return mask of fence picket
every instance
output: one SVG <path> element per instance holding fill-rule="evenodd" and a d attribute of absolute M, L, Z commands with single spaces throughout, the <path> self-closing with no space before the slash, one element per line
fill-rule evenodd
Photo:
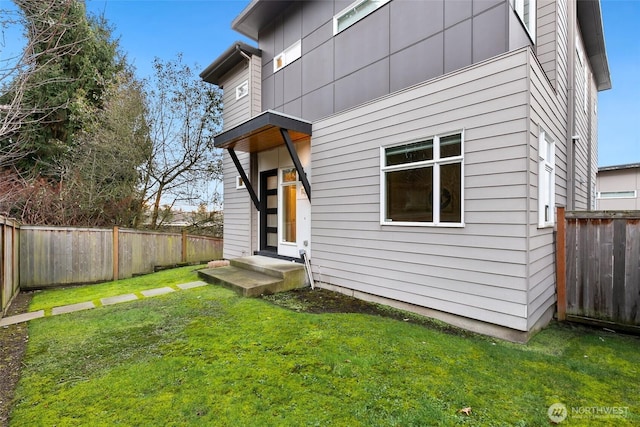
<path fill-rule="evenodd" d="M 620 212 L 604 211 L 600 212 L 566 212 L 564 221 L 566 258 L 565 262 L 566 274 L 566 315 L 569 320 L 591 321 L 595 323 L 609 322 L 628 329 L 639 330 L 640 322 L 640 211 Z M 562 304 L 559 297 L 558 303 Z"/>

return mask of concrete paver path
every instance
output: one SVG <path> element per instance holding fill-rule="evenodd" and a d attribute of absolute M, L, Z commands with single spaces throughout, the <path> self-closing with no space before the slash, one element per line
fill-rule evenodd
<path fill-rule="evenodd" d="M 29 312 L 0 319 L 0 327 L 11 325 L 39 318 L 47 317 L 44 310 L 41 310 L 33 312 Z M 51 308 L 51 316 L 75 312 L 83 310 L 92 309 L 98 307 L 91 301 Z M 99 299 L 101 305 L 106 306 L 140 299 L 137 294 L 132 293 Z M 142 298 L 147 298 L 170 293 L 176 291 L 176 289 L 169 287 L 158 288 L 141 291 Z M 205 282 L 201 281 L 196 281 L 177 285 L 178 290 L 186 290 L 209 285 Z"/>

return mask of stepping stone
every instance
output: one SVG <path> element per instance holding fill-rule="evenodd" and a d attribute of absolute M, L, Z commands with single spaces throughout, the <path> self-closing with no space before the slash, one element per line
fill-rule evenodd
<path fill-rule="evenodd" d="M 161 295 L 173 292 L 175 292 L 175 290 L 169 287 L 164 287 L 162 288 L 151 289 L 142 291 L 140 293 L 146 297 L 149 297 Z"/>
<path fill-rule="evenodd" d="M 52 315 L 56 315 L 61 314 L 74 312 L 84 310 L 95 308 L 95 304 L 90 301 L 86 302 L 79 303 L 56 307 L 52 308 Z"/>
<path fill-rule="evenodd" d="M 40 311 L 31 312 L 13 316 L 7 317 L 0 319 L 0 327 L 5 326 L 11 325 L 35 319 L 44 317 L 44 310 L 38 310 Z"/>
<path fill-rule="evenodd" d="M 139 298 L 134 294 L 125 294 L 116 296 L 113 297 L 103 298 L 100 300 L 103 306 L 104 305 L 111 305 L 119 303 L 136 300 Z"/>
<path fill-rule="evenodd" d="M 195 282 L 191 282 L 177 285 L 179 288 L 183 290 L 206 286 L 208 285 L 208 283 L 201 281 L 193 281 Z"/>

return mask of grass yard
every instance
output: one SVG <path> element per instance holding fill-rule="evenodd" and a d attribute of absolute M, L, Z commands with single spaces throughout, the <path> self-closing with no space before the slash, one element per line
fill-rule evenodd
<path fill-rule="evenodd" d="M 242 298 L 227 289 L 211 286 L 29 322 L 29 342 L 9 426 L 55 425 L 240 426 L 549 426 L 548 407 L 557 402 L 567 405 L 570 416 L 561 425 L 574 426 L 587 425 L 640 426 L 640 338 L 564 325 L 553 325 L 533 338 L 528 345 L 513 344 L 473 335 L 450 333 L 414 323 L 375 315 L 336 313 L 314 314 L 283 308 L 267 300 Z M 66 304 L 101 297 L 115 290 L 96 291 L 101 285 L 43 292 L 34 297 L 32 309 L 47 308 L 51 297 Z M 196 275 L 187 268 L 168 282 L 151 288 L 196 280 Z M 628 408 L 616 416 L 579 412 L 578 409 L 593 408 Z M 459 409 L 470 407 L 468 416 Z"/>
<path fill-rule="evenodd" d="M 152 274 L 144 275 L 122 280 L 84 286 L 77 286 L 65 288 L 57 288 L 35 292 L 30 307 L 30 311 L 35 311 L 43 309 L 47 311 L 54 307 L 88 301 L 92 301 L 99 307 L 101 298 L 130 293 L 139 293 L 145 290 L 168 286 L 177 289 L 176 285 L 192 281 L 199 280 L 194 270 L 205 267 L 201 266 L 188 266 L 165 270 Z"/>

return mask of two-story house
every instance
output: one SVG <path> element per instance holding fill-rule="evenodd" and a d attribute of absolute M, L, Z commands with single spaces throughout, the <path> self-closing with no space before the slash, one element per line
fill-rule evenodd
<path fill-rule="evenodd" d="M 597 91 L 611 88 L 599 1 L 551 0 L 364 0 L 284 1 L 253 0 L 231 24 L 235 30 L 257 42 L 257 47 L 236 42 L 200 74 L 204 80 L 224 88 L 224 131 L 215 138 L 215 145 L 224 149 L 224 257 L 231 258 L 256 254 L 298 257 L 302 248 L 310 256 L 314 278 L 318 286 L 419 312 L 476 331 L 522 341 L 552 318 L 555 305 L 554 227 L 556 206 L 585 210 L 593 204 L 597 166 Z"/>

